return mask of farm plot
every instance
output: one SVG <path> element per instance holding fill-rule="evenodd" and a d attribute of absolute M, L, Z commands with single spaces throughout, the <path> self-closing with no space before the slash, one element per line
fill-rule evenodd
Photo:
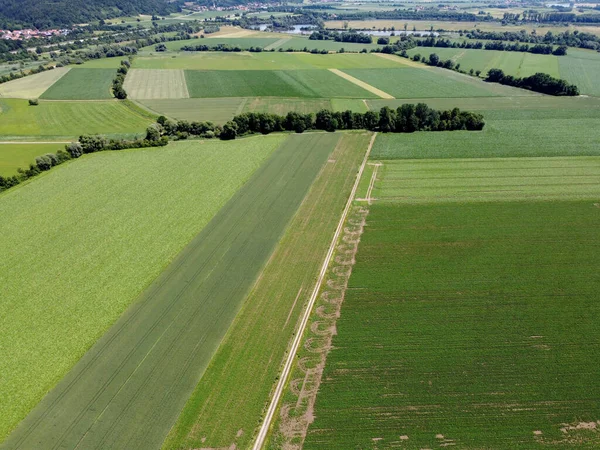
<path fill-rule="evenodd" d="M 15 99 L 0 99 L 0 139 L 11 140 L 16 138 L 31 137 L 43 140 L 48 139 L 71 139 L 82 134 L 102 134 L 110 136 L 125 136 L 144 132 L 147 126 L 153 122 L 153 116 L 129 102 L 108 101 L 94 102 L 41 101 L 39 106 L 33 107 L 29 106 L 27 101 Z"/>
<path fill-rule="evenodd" d="M 467 76 L 461 76 L 454 72 L 442 69 L 427 68 L 423 65 L 423 69 L 410 67 L 381 69 L 343 69 L 344 72 L 397 98 L 458 97 L 491 97 L 505 95 L 528 95 L 527 91 L 514 89 L 498 89 L 505 86 L 494 86 Z"/>
<path fill-rule="evenodd" d="M 168 99 L 140 100 L 139 103 L 160 115 L 163 115 L 181 120 L 196 121 L 208 121 L 219 124 L 223 124 L 229 120 L 235 115 L 241 113 L 247 101 L 247 98 L 225 97 L 219 98 L 202 98 Z"/>
<path fill-rule="evenodd" d="M 343 98 L 374 98 L 373 94 L 326 70 L 270 71 L 249 70 L 235 71 L 231 70 L 223 71 L 189 71 L 185 72 L 189 92 L 191 97 L 285 97 L 318 98 L 338 97 Z"/>
<path fill-rule="evenodd" d="M 96 69 L 78 68 L 71 70 L 45 91 L 39 98 L 51 100 L 84 100 L 107 99 L 112 98 L 111 87 L 113 78 L 115 77 L 115 71 L 111 69 Z"/>
<path fill-rule="evenodd" d="M 317 273 L 326 253 L 344 205 L 369 142 L 370 135 L 366 133 L 345 133 L 289 226 L 286 233 L 236 319 L 164 445 L 164 449 L 209 447 L 216 448 L 231 448 L 233 443 L 238 448 L 249 448 L 270 392 L 302 308 L 311 294 Z M 234 409 L 226 405 L 237 405 Z"/>
<path fill-rule="evenodd" d="M 576 200 L 600 197 L 600 156 L 587 157 L 521 158 L 508 158 L 424 160 L 411 160 L 387 161 L 383 167 L 383 178 L 374 191 L 374 197 L 382 201 L 400 201 L 406 203 L 447 202 L 519 201 L 532 200 Z"/>
<path fill-rule="evenodd" d="M 264 48 L 278 41 L 278 37 L 266 38 L 243 37 L 237 38 L 211 37 L 207 34 L 207 40 L 194 39 L 168 42 L 164 44 L 169 51 L 179 51 L 183 46 L 208 45 L 208 46 L 225 45 L 233 47 L 239 47 L 243 49 L 248 49 L 251 47 Z M 150 51 L 154 50 L 154 46 L 142 48 L 143 51 Z"/>
<path fill-rule="evenodd" d="M 7 445 L 19 448 L 29 448 L 42 438 L 46 445 L 91 447 L 154 448 L 160 445 L 192 392 L 260 272 L 339 138 L 335 134 L 314 133 L 290 136 L 146 290 L 139 299 L 94 346 L 9 438 Z M 185 182 L 186 196 L 198 204 Z M 196 174 L 191 175 L 205 186 L 207 182 Z M 235 145 L 248 146 L 244 139 Z M 164 192 L 172 199 L 170 189 Z"/>
<path fill-rule="evenodd" d="M 0 87 L 0 97 L 9 98 L 34 99 L 39 97 L 51 86 L 68 72 L 71 68 L 57 68 L 1 84 Z"/>
<path fill-rule="evenodd" d="M 16 175 L 19 168 L 27 168 L 30 164 L 34 163 L 36 157 L 48 153 L 55 153 L 59 150 L 64 148 L 64 145 L 58 144 L 32 144 L 28 143 L 18 144 L 4 144 L 0 143 L 0 176 L 9 176 Z"/>
<path fill-rule="evenodd" d="M 0 402 L 0 442 L 66 373 L 110 326 L 142 291 L 211 219 L 260 165 L 284 141 L 284 136 L 269 136 L 229 142 L 172 142 L 167 148 L 97 153 L 61 166 L 43 176 L 0 195 L 0 248 L 4 256 L 0 264 L 0 295 L 3 313 L 0 319 L 0 342 L 14 342 L 14 346 L 0 346 L 0 396 L 6 401 Z"/>
<path fill-rule="evenodd" d="M 596 431 L 600 417 L 597 380 L 600 376 L 600 307 L 598 303 L 600 250 L 597 232 L 600 218 L 596 200 L 586 201 L 460 203 L 415 205 L 382 203 L 371 206 L 333 341 L 314 410 L 315 419 L 306 438 L 304 449 L 393 448 L 433 448 L 452 446 L 459 448 L 597 448 L 600 438 Z"/>
<path fill-rule="evenodd" d="M 340 69 L 353 68 L 386 68 L 403 66 L 402 58 L 397 58 L 397 61 L 382 58 L 372 54 L 329 54 L 325 55 L 305 53 L 265 52 L 258 53 L 242 52 L 237 53 L 211 52 L 203 52 L 199 53 L 182 53 L 157 56 L 138 57 L 134 60 L 133 67 L 141 69 L 178 69 L 201 70 L 291 70 L 336 68 Z"/>
<path fill-rule="evenodd" d="M 590 95 L 600 97 L 600 55 L 595 52 L 590 52 L 570 49 L 568 55 L 559 59 L 560 75 L 570 82 L 578 86 L 582 94 Z"/>
<path fill-rule="evenodd" d="M 181 70 L 169 70 L 133 69 L 128 72 L 124 85 L 124 87 L 130 99 L 180 99 L 189 97 L 184 72 Z"/>
<path fill-rule="evenodd" d="M 308 113 L 314 113 L 322 109 L 331 109 L 331 101 L 328 99 L 309 99 L 287 98 L 258 98 L 249 98 L 244 105 L 243 112 L 263 112 L 284 115 L 291 111 L 305 114 Z"/>
<path fill-rule="evenodd" d="M 441 158 L 474 158 L 553 156 L 600 155 L 600 131 L 597 125 L 600 118 L 600 110 L 591 101 L 577 102 L 584 99 L 573 99 L 573 101 L 558 102 L 555 108 L 534 109 L 524 105 L 518 109 L 508 109 L 481 111 L 486 119 L 485 129 L 480 132 L 469 132 L 463 131 L 403 134 L 381 134 L 376 141 L 371 156 L 376 159 L 393 159 L 416 158 L 420 159 Z"/>

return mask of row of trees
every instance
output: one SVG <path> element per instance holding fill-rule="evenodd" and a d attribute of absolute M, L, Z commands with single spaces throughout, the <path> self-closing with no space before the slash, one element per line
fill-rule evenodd
<path fill-rule="evenodd" d="M 570 84 L 566 81 L 561 79 L 557 79 L 547 74 L 541 73 L 537 73 L 531 76 L 523 78 L 518 78 L 511 75 L 507 75 L 500 69 L 491 69 L 488 73 L 486 81 L 490 82 L 494 82 L 506 85 L 513 86 L 550 95 L 559 96 L 575 96 L 579 95 L 579 90 L 577 86 Z"/>
<path fill-rule="evenodd" d="M 373 40 L 371 36 L 365 33 L 361 33 L 353 31 L 345 32 L 330 31 L 323 29 L 318 31 L 313 32 L 309 37 L 310 40 L 332 40 L 338 42 L 361 43 L 367 44 L 371 44 Z"/>
<path fill-rule="evenodd" d="M 466 33 L 466 37 L 470 39 L 519 42 L 537 44 L 555 45 L 590 49 L 595 50 L 600 50 L 600 36 L 576 30 L 572 32 L 568 31 L 557 33 L 553 33 L 550 31 L 543 35 L 539 35 L 535 33 L 528 33 L 524 29 L 518 32 L 506 31 L 497 31 L 493 32 L 474 30 Z"/>
<path fill-rule="evenodd" d="M 537 54 L 551 54 L 561 56 L 567 54 L 567 47 L 563 45 L 556 48 L 551 44 L 538 43 L 532 46 L 526 43 L 522 44 L 518 42 L 505 43 L 505 42 L 496 40 L 484 43 L 479 41 L 473 42 L 466 41 L 458 42 L 443 38 L 437 39 L 432 36 L 425 39 L 416 40 L 417 45 L 423 47 L 450 48 L 459 48 L 492 50 L 526 52 Z"/>
<path fill-rule="evenodd" d="M 27 169 L 18 169 L 17 175 L 9 177 L 4 177 L 0 176 L 0 192 L 4 191 L 67 161 L 78 158 L 84 154 L 110 150 L 120 150 L 125 149 L 164 146 L 168 144 L 168 137 L 158 135 L 151 133 L 147 133 L 146 138 L 142 139 L 129 140 L 109 139 L 102 136 L 93 135 L 84 135 L 80 136 L 78 142 L 73 142 L 66 145 L 64 150 L 58 150 L 57 153 L 50 153 L 37 157 L 34 164 L 30 164 Z"/>
<path fill-rule="evenodd" d="M 126 60 L 122 60 L 120 66 L 117 70 L 117 74 L 113 80 L 112 89 L 114 97 L 118 99 L 123 100 L 127 98 L 127 94 L 124 88 L 124 81 L 130 67 L 130 61 Z"/>

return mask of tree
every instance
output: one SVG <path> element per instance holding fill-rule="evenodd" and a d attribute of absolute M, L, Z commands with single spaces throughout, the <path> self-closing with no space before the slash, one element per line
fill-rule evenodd
<path fill-rule="evenodd" d="M 233 121 L 227 121 L 223 126 L 223 128 L 220 134 L 220 139 L 225 140 L 232 140 L 236 138 L 237 134 L 237 124 Z"/>
<path fill-rule="evenodd" d="M 36 157 L 36 164 L 38 168 L 42 171 L 46 171 L 50 169 L 53 165 L 51 160 L 48 155 L 44 155 L 42 156 Z"/>
<path fill-rule="evenodd" d="M 149 141 L 157 141 L 160 139 L 161 135 L 161 129 L 158 127 L 161 127 L 158 123 L 157 124 L 153 124 L 149 126 L 146 130 L 146 135 L 145 139 Z"/>
<path fill-rule="evenodd" d="M 329 131 L 334 131 L 338 128 L 338 124 L 336 120 L 335 120 L 331 111 L 323 109 L 318 112 L 317 111 L 315 125 L 317 129 Z"/>
<path fill-rule="evenodd" d="M 388 107 L 385 106 L 381 108 L 379 115 L 379 127 L 380 131 L 385 132 L 389 132 L 395 130 L 395 112 Z"/>
<path fill-rule="evenodd" d="M 83 154 L 83 150 L 82 145 L 78 142 L 70 142 L 72 143 L 66 145 L 65 148 L 71 157 L 72 158 L 78 158 Z"/>
<path fill-rule="evenodd" d="M 379 37 L 377 40 L 377 44 L 380 45 L 388 45 L 389 43 L 389 38 L 385 37 Z"/>
<path fill-rule="evenodd" d="M 429 57 L 429 65 L 434 66 L 438 66 L 440 60 L 439 56 L 435 53 L 431 53 Z"/>

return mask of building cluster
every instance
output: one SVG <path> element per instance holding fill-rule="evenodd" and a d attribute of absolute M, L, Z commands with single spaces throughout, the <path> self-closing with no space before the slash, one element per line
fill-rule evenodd
<path fill-rule="evenodd" d="M 48 38 L 54 36 L 65 36 L 69 34 L 70 30 L 64 29 L 54 29 L 41 31 L 39 30 L 33 29 L 13 30 L 15 31 L 8 30 L 4 30 L 0 29 L 0 38 L 7 40 L 25 40 L 33 38 Z"/>

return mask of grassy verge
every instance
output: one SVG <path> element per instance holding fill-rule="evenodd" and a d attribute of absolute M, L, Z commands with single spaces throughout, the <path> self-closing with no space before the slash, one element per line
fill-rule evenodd
<path fill-rule="evenodd" d="M 259 423 L 294 329 L 301 309 L 310 295 L 314 282 L 350 190 L 370 137 L 368 133 L 349 133 L 344 135 L 289 226 L 285 235 L 247 300 L 198 386 L 165 443 L 164 448 L 228 447 L 234 444 L 239 448 L 247 448 Z"/>

